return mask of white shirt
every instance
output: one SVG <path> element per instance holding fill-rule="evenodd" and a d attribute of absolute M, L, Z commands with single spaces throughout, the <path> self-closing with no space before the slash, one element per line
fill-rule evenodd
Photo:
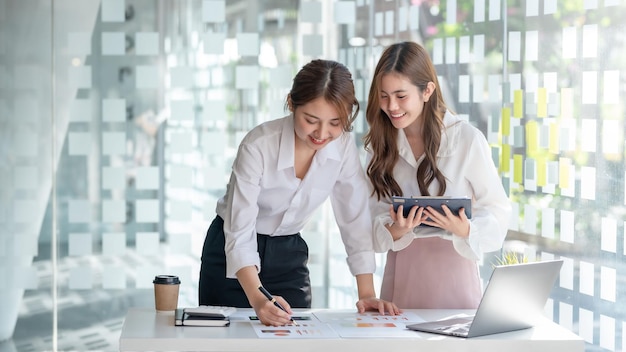
<path fill-rule="evenodd" d="M 481 131 L 447 111 L 444 117 L 444 128 L 437 158 L 437 164 L 447 181 L 444 196 L 466 196 L 472 198 L 472 217 L 470 221 L 470 233 L 468 238 L 459 237 L 439 228 L 417 227 L 394 242 L 385 225 L 393 222 L 389 214 L 390 199 L 383 199 L 379 202 L 376 196 L 370 197 L 370 209 L 374 218 L 374 244 L 376 252 L 398 251 L 408 246 L 414 238 L 436 236 L 452 241 L 457 252 L 468 259 L 477 260 L 486 252 L 499 250 L 507 233 L 511 207 L 510 202 L 504 190 L 491 156 L 491 151 L 485 138 Z M 394 178 L 399 184 L 404 196 L 421 196 L 416 177 L 417 169 L 420 163 L 424 159 L 423 155 L 416 161 L 403 129 L 398 132 L 398 146 L 400 157 L 394 169 Z M 437 195 L 439 184 L 435 179 L 429 187 L 430 195 Z M 368 163 L 372 156 L 368 154 Z M 370 191 L 373 187 L 369 183 Z"/>
<path fill-rule="evenodd" d="M 372 224 L 368 206 L 367 180 L 360 162 L 354 138 L 351 133 L 344 133 L 316 153 L 305 177 L 301 180 L 295 176 L 294 158 L 295 154 L 295 138 L 293 114 L 283 118 L 266 122 L 252 129 L 241 142 L 233 167 L 226 193 L 217 203 L 217 213 L 224 221 L 226 264 L 226 276 L 234 279 L 237 271 L 244 267 L 254 265 L 261 271 L 260 261 L 257 249 L 257 233 L 273 236 L 291 235 L 301 231 L 314 212 L 329 196 L 347 254 L 347 263 L 353 275 L 375 272 L 375 260 L 372 239 Z"/>

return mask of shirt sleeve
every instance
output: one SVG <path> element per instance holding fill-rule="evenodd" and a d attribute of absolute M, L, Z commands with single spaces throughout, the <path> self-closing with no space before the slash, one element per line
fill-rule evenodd
<path fill-rule="evenodd" d="M 367 182 L 360 160 L 354 139 L 351 134 L 347 134 L 348 138 L 345 153 L 342 159 L 341 172 L 333 188 L 330 198 L 335 216 L 347 254 L 347 263 L 352 275 L 375 273 L 376 266 L 372 240 L 372 224 L 368 206 Z"/>
<path fill-rule="evenodd" d="M 234 162 L 230 180 L 228 186 L 228 208 L 224 215 L 224 223 L 226 266 L 226 278 L 236 278 L 236 272 L 247 266 L 256 266 L 257 270 L 261 270 L 256 237 L 256 218 L 259 211 L 257 201 L 260 191 L 260 181 L 263 171 L 263 155 L 259 150 L 247 144 L 241 143 L 237 156 Z"/>
<path fill-rule="evenodd" d="M 470 222 L 470 233 L 468 238 L 453 236 L 453 244 L 458 253 L 469 259 L 478 260 L 485 253 L 500 250 L 507 233 L 511 210 L 510 202 L 502 186 L 501 180 L 493 163 L 489 146 L 481 132 L 476 130 L 472 143 L 466 155 L 467 159 L 466 178 L 473 190 L 472 218 Z"/>

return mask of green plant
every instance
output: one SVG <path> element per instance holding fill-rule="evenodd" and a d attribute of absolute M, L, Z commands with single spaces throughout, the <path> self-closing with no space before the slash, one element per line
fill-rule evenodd
<path fill-rule="evenodd" d="M 506 251 L 508 252 L 503 252 L 500 256 L 495 259 L 495 263 L 493 263 L 493 266 L 510 265 L 519 264 L 528 262 L 528 259 L 525 254 L 517 253 L 518 252 Z"/>

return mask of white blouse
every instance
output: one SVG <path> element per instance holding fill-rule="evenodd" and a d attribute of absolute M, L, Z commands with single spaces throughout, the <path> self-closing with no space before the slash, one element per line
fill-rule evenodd
<path fill-rule="evenodd" d="M 372 224 L 368 206 L 367 180 L 359 158 L 354 137 L 351 133 L 344 133 L 316 153 L 307 174 L 302 180 L 296 177 L 294 164 L 295 138 L 293 114 L 285 117 L 263 123 L 252 129 L 244 138 L 239 147 L 225 195 L 217 201 L 216 213 L 224 219 L 225 249 L 227 266 L 226 276 L 234 279 L 237 271 L 244 267 L 254 265 L 261 271 L 260 261 L 257 249 L 257 233 L 273 236 L 291 235 L 300 232 L 316 210 L 329 196 L 347 254 L 347 263 L 353 275 L 375 272 L 375 260 L 372 239 Z"/>
<path fill-rule="evenodd" d="M 389 214 L 390 199 L 377 200 L 376 196 L 370 197 L 370 208 L 374 221 L 374 247 L 377 252 L 398 251 L 408 246 L 414 238 L 436 236 L 453 241 L 454 247 L 459 254 L 469 259 L 478 260 L 483 253 L 499 250 L 507 233 L 511 210 L 511 206 L 491 157 L 491 151 L 485 138 L 481 131 L 447 111 L 444 117 L 444 128 L 441 142 L 437 157 L 437 163 L 447 182 L 444 196 L 466 196 L 472 198 L 472 217 L 470 221 L 470 233 L 468 238 L 459 237 L 439 228 L 425 227 L 416 227 L 395 242 L 385 225 L 393 222 Z M 394 169 L 394 177 L 403 191 L 404 196 L 421 196 L 416 177 L 417 168 L 424 157 L 423 155 L 416 161 L 403 129 L 398 132 L 398 145 L 400 157 Z M 439 183 L 434 179 L 429 188 L 431 195 L 437 195 Z M 368 154 L 368 163 L 372 156 Z M 372 186 L 368 183 L 371 191 Z"/>

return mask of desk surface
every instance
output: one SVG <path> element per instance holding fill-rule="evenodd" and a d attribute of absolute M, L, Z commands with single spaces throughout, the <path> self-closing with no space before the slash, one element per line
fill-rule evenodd
<path fill-rule="evenodd" d="M 583 352 L 585 347 L 584 341 L 578 336 L 548 319 L 541 319 L 534 328 L 466 339 L 411 331 L 410 336 L 396 337 L 370 337 L 344 338 L 338 337 L 319 339 L 270 339 L 258 337 L 249 321 L 232 321 L 230 327 L 174 327 L 174 315 L 161 314 L 150 308 L 133 308 L 128 312 L 122 328 L 119 347 L 121 351 L 299 351 L 297 352 L 348 349 L 361 352 L 385 352 L 415 350 L 434 351 L 483 351 L 532 352 L 553 351 Z M 456 314 L 472 312 L 461 310 L 407 310 L 416 314 L 426 320 L 436 320 Z M 313 310 L 313 312 L 334 312 L 331 310 Z M 250 309 L 251 316 L 255 313 Z"/>

